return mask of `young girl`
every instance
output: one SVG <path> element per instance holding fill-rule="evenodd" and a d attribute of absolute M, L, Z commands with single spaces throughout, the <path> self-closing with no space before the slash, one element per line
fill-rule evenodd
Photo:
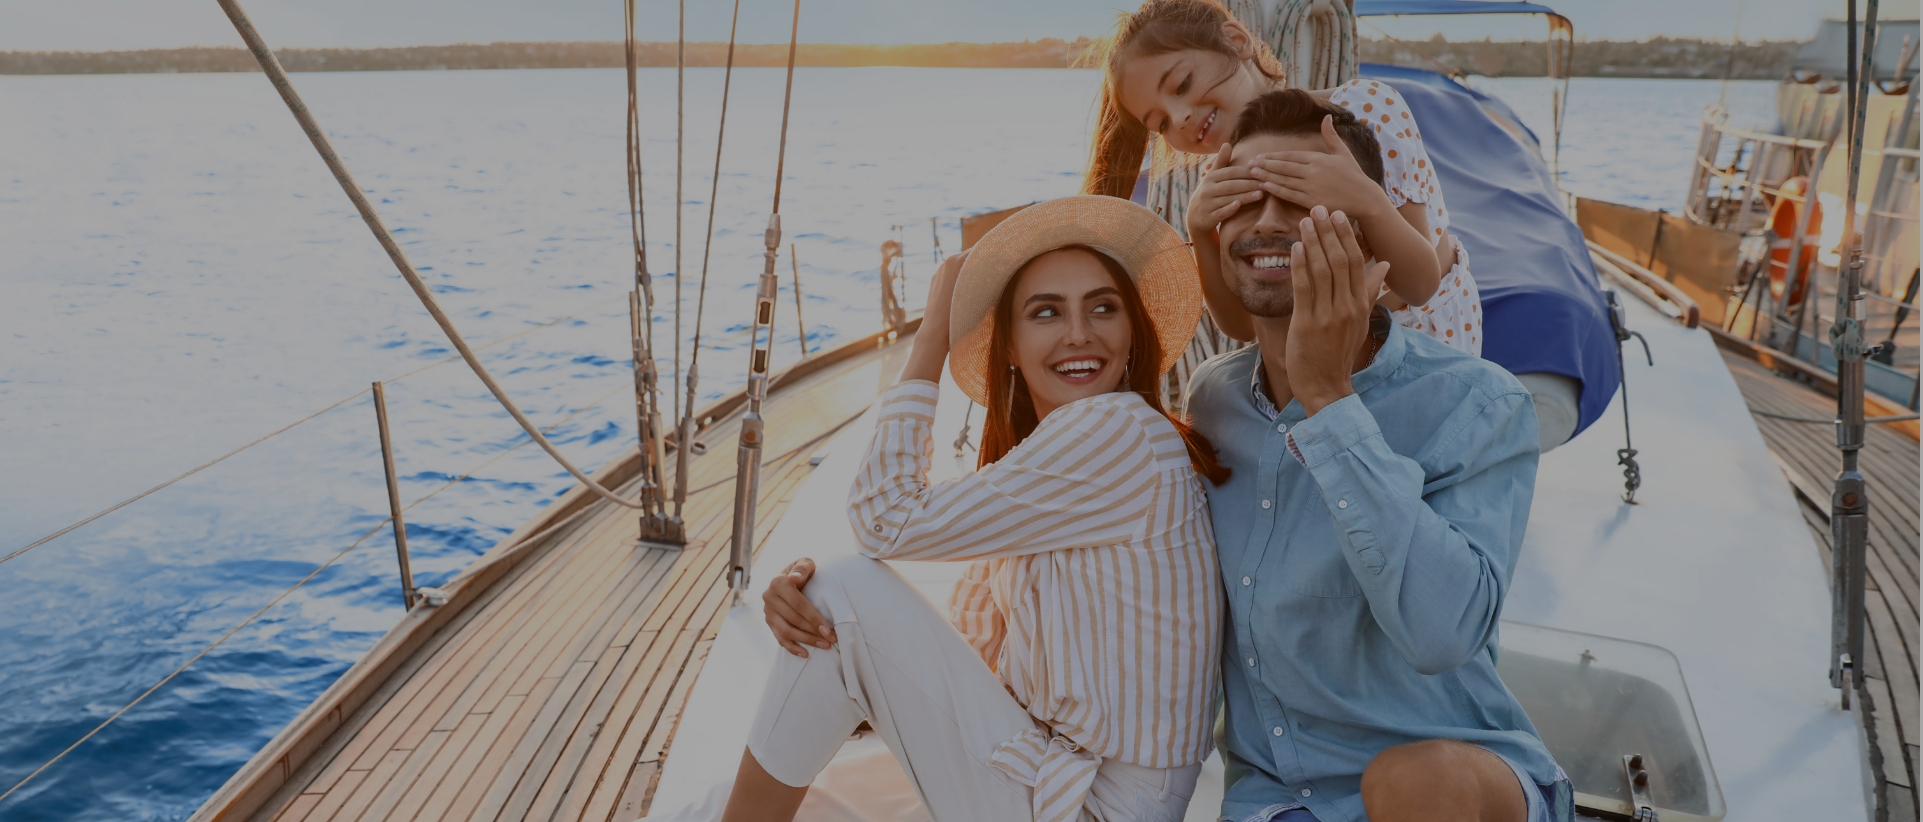
<path fill-rule="evenodd" d="M 1106 46 L 1104 89 L 1085 192 L 1129 198 L 1153 134 L 1161 137 L 1160 145 L 1180 153 L 1217 155 L 1216 168 L 1177 163 L 1158 151 L 1148 200 L 1169 222 L 1187 228 L 1192 239 L 1204 239 L 1234 211 L 1270 195 L 1342 210 L 1356 218 L 1379 258 L 1391 264 L 1382 301 L 1399 322 L 1460 350 L 1480 355 L 1482 337 L 1480 301 L 1463 249 L 1448 232 L 1448 211 L 1414 117 L 1396 89 L 1376 81 L 1352 80 L 1330 90 L 1312 92 L 1375 126 L 1386 176 L 1379 192 L 1345 156 L 1300 153 L 1264 158 L 1249 166 L 1227 166 L 1224 142 L 1247 103 L 1265 92 L 1289 86 L 1290 79 L 1269 50 L 1293 55 L 1299 28 L 1282 24 L 1265 26 L 1276 42 L 1266 45 L 1213 0 L 1149 0 L 1134 13 L 1123 16 Z M 1195 243 L 1210 314 L 1222 331 L 1239 341 L 1253 338 L 1249 319 L 1220 277 L 1213 243 Z"/>

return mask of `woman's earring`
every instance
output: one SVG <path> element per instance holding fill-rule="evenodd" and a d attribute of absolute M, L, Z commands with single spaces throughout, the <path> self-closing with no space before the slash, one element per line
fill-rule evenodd
<path fill-rule="evenodd" d="M 1132 366 L 1132 354 L 1125 360 L 1125 364 L 1121 379 L 1121 384 L 1125 389 L 1131 384 L 1130 381 Z"/>

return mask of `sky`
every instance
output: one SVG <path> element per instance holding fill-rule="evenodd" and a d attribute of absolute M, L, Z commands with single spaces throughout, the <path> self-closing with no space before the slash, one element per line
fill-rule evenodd
<path fill-rule="evenodd" d="M 362 47 L 470 42 L 621 39 L 621 4 L 615 0 L 247 0 L 244 6 L 271 44 L 299 47 Z M 806 0 L 799 35 L 805 43 L 863 43 L 988 42 L 1101 35 L 1131 0 Z M 0 50 L 100 50 L 241 44 L 214 0 L 5 0 L 0 3 Z M 1727 39 L 1735 31 L 1739 11 L 1744 39 L 1805 39 L 1824 16 L 1843 16 L 1844 0 L 1540 0 L 1573 19 L 1579 36 L 1595 39 L 1643 39 L 1658 35 Z M 1454 39 L 1536 39 L 1544 29 L 1540 17 L 1372 18 L 1368 22 L 1399 38 L 1425 38 L 1438 31 Z M 740 42 L 786 42 L 792 4 L 787 0 L 740 0 Z M 725 0 L 687 0 L 687 35 L 690 40 L 726 40 L 732 4 Z M 638 0 L 638 34 L 642 40 L 675 40 L 676 4 L 673 0 Z M 1908 8 L 1907 17 L 1917 16 L 1914 3 L 1895 3 Z M 1377 31 L 1364 24 L 1362 34 L 1376 37 Z"/>

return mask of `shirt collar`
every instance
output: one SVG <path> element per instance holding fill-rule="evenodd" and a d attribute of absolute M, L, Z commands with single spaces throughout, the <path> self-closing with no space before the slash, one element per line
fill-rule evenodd
<path fill-rule="evenodd" d="M 1371 335 L 1384 340 L 1369 366 L 1352 376 L 1352 388 L 1356 394 L 1361 394 L 1378 384 L 1399 367 L 1407 352 L 1406 329 L 1395 323 L 1386 309 L 1377 305 L 1370 319 Z M 1256 409 L 1268 419 L 1275 420 L 1283 416 L 1286 411 L 1291 418 L 1306 418 L 1299 403 L 1293 400 L 1283 409 L 1276 408 L 1264 388 L 1265 371 L 1258 347 L 1249 383 Z"/>

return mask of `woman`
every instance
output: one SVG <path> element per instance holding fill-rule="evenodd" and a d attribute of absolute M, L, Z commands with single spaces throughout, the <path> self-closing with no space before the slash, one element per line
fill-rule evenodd
<path fill-rule="evenodd" d="M 1268 15 L 1283 19 L 1265 27 L 1274 42 L 1266 44 L 1214 0 L 1149 0 L 1135 12 L 1123 16 L 1107 43 L 1102 63 L 1106 75 L 1085 193 L 1131 197 L 1153 133 L 1168 150 L 1219 158 L 1205 174 L 1194 164 L 1180 166 L 1166 155 L 1155 158 L 1156 179 L 1148 198 L 1198 240 L 1213 237 L 1215 226 L 1241 208 L 1269 195 L 1341 210 L 1357 219 L 1379 258 L 1391 264 L 1383 301 L 1399 322 L 1466 352 L 1480 355 L 1482 332 L 1479 295 L 1461 246 L 1448 233 L 1447 210 L 1413 115 L 1394 88 L 1376 81 L 1353 80 L 1315 94 L 1374 124 L 1386 175 L 1379 190 L 1346 160 L 1331 137 L 1332 155 L 1299 152 L 1265 159 L 1253 167 L 1226 166 L 1226 139 L 1246 105 L 1262 93 L 1291 86 L 1291 78 L 1269 51 L 1295 56 L 1304 27 L 1280 11 Z M 1253 338 L 1248 317 L 1220 277 L 1213 243 L 1196 244 L 1210 314 L 1224 332 L 1241 341 Z M 1353 58 L 1321 70 L 1322 76 L 1353 72 Z M 1325 29 L 1346 33 L 1353 21 L 1339 20 Z M 1245 14 L 1257 11 L 1253 2 L 1241 2 Z"/>
<path fill-rule="evenodd" d="M 863 555 L 822 564 L 798 561 L 772 583 L 764 599 L 769 624 L 785 649 L 770 676 L 723 820 L 790 820 L 808 786 L 861 721 L 869 721 L 893 752 L 933 818 L 939 820 L 1180 820 L 1207 752 L 1223 605 L 1201 476 L 1226 480 L 1211 445 L 1161 409 L 1158 380 L 1184 350 L 1202 311 L 1193 259 L 1175 232 L 1145 208 L 1110 197 L 1077 196 L 1033 205 L 988 232 L 961 264 L 947 263 L 931 285 L 928 308 L 899 383 L 883 396 L 878 427 L 850 496 L 850 518 Z M 943 484 L 928 484 L 935 399 L 944 360 L 965 394 L 988 410 L 978 472 Z M 951 600 L 952 624 L 878 558 L 972 562 Z"/>

